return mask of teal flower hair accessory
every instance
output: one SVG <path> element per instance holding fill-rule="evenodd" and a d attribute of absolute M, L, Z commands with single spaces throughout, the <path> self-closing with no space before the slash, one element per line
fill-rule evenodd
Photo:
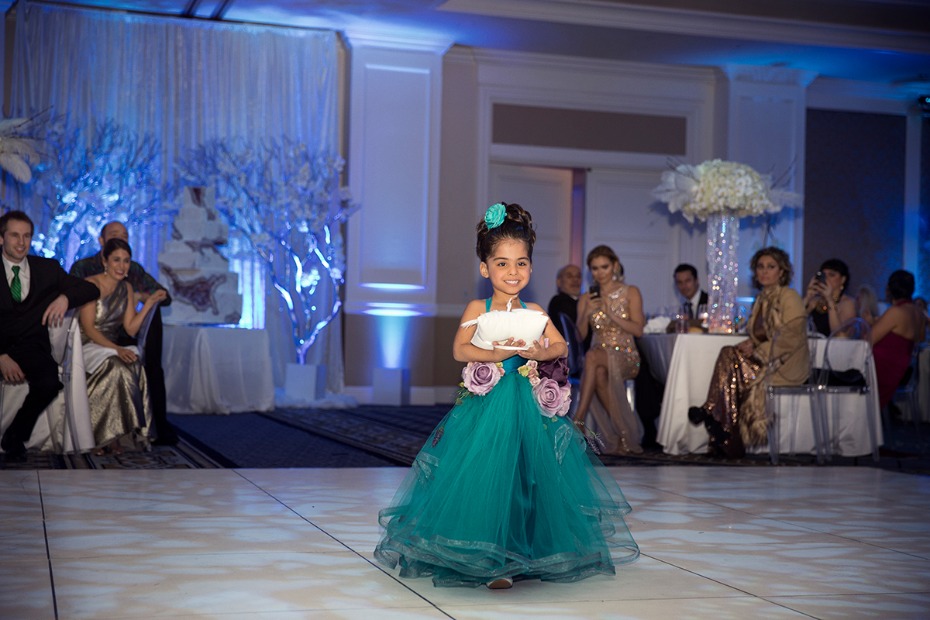
<path fill-rule="evenodd" d="M 502 203 L 499 202 L 494 204 L 488 208 L 485 214 L 484 219 L 488 229 L 490 230 L 499 226 L 503 223 L 506 217 L 506 206 Z"/>

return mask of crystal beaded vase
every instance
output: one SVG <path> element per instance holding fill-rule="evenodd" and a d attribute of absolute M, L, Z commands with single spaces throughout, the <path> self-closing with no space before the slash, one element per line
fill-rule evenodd
<path fill-rule="evenodd" d="M 707 217 L 707 244 L 706 255 L 710 290 L 708 294 L 708 332 L 713 333 L 734 333 L 735 329 L 734 319 L 737 311 L 736 301 L 738 285 L 738 268 L 739 218 L 734 214 L 725 214 L 715 213 Z"/>

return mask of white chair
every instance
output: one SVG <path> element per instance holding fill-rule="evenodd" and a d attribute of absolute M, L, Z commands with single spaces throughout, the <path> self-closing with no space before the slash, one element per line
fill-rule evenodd
<path fill-rule="evenodd" d="M 857 317 L 845 322 L 828 337 L 824 350 L 822 369 L 818 379 L 819 387 L 819 395 L 824 412 L 829 412 L 834 432 L 827 443 L 828 453 L 836 451 L 835 444 L 838 440 L 839 420 L 839 397 L 843 395 L 857 395 L 866 399 L 866 413 L 871 450 L 874 461 L 878 462 L 880 457 L 877 436 L 877 428 L 879 421 L 872 392 L 875 387 L 871 385 L 872 369 L 871 328 L 867 322 Z M 858 342 L 856 346 L 858 353 L 845 343 Z"/>
<path fill-rule="evenodd" d="M 813 362 L 816 351 L 816 338 L 805 338 L 805 343 L 798 346 L 809 346 L 810 363 L 807 382 L 800 385 L 776 385 L 771 382 L 783 360 L 773 356 L 765 370 L 766 412 L 768 423 L 768 436 L 770 459 L 773 464 L 777 464 L 781 450 L 781 428 L 786 428 L 791 432 L 787 453 L 795 454 L 796 440 L 800 423 L 798 406 L 784 405 L 783 401 L 803 396 L 808 401 L 817 462 L 821 464 L 826 460 L 825 437 L 824 430 L 826 426 L 821 401 L 818 397 L 818 383 L 813 375 Z M 774 352 L 784 331 L 798 329 L 796 323 L 788 323 L 772 338 L 772 349 Z M 806 324 L 806 317 L 801 317 L 798 321 Z"/>
<path fill-rule="evenodd" d="M 61 326 L 48 328 L 53 357 L 59 364 L 59 376 L 64 387 L 39 417 L 26 447 L 39 450 L 60 453 L 79 452 L 93 448 L 93 435 L 89 417 L 80 333 L 76 310 L 71 310 L 66 315 Z M 28 384 L 10 384 L 0 381 L 0 434 L 6 430 L 28 394 Z"/>

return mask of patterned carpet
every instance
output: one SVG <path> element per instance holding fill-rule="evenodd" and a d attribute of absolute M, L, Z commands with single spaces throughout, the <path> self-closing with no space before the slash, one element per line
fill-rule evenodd
<path fill-rule="evenodd" d="M 171 415 L 171 420 L 183 437 L 216 461 L 232 467 L 366 467 L 410 465 L 432 430 L 449 410 L 449 405 L 398 407 L 363 405 L 352 409 L 280 409 L 266 413 L 234 414 L 230 416 L 197 415 Z M 919 435 L 912 425 L 896 422 L 877 465 L 870 457 L 834 457 L 829 464 L 835 466 L 854 466 L 877 467 L 912 473 L 930 474 L 930 429 L 925 424 Z M 716 459 L 700 454 L 673 456 L 657 451 L 647 451 L 640 455 L 621 457 L 602 456 L 602 461 L 608 466 L 744 466 L 771 467 L 768 455 L 749 455 L 742 459 L 731 461 Z M 779 467 L 817 466 L 814 455 L 781 455 Z"/>
<path fill-rule="evenodd" d="M 449 409 L 449 405 L 398 407 L 364 405 L 351 409 L 280 409 L 265 413 L 240 413 L 228 415 L 168 415 L 182 440 L 175 446 L 156 446 L 149 451 L 127 449 L 121 456 L 30 454 L 27 463 L 0 464 L 2 469 L 144 469 L 249 468 L 315 468 L 409 466 L 432 430 Z M 930 427 L 924 424 L 919 433 L 911 424 L 895 422 L 883 448 L 880 462 L 876 465 L 870 457 L 834 457 L 829 465 L 875 467 L 930 476 Z M 751 455 L 736 461 L 714 459 L 701 454 L 672 456 L 658 451 L 647 451 L 640 455 L 621 457 L 601 457 L 607 466 L 732 466 L 772 467 L 767 455 Z M 817 466 L 813 455 L 781 455 L 779 467 Z"/>
<path fill-rule="evenodd" d="M 177 446 L 154 446 L 148 451 L 126 447 L 123 454 L 98 456 L 91 453 L 58 455 L 60 454 L 29 452 L 25 463 L 7 463 L 0 460 L 0 469 L 15 470 L 60 469 L 191 469 L 222 468 L 222 464 L 218 463 L 187 442 L 181 441 Z"/>

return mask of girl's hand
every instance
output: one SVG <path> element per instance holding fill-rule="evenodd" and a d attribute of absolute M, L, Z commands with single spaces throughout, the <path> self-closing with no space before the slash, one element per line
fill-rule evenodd
<path fill-rule="evenodd" d="M 164 289 L 159 289 L 150 295 L 146 301 L 151 304 L 164 301 L 167 297 L 167 293 Z"/>
<path fill-rule="evenodd" d="M 533 359 L 540 360 L 545 359 L 544 353 L 546 352 L 549 347 L 549 342 L 548 338 L 543 338 L 541 341 L 537 340 L 532 343 L 526 350 L 518 352 L 520 356 L 526 359 Z"/>
<path fill-rule="evenodd" d="M 526 346 L 526 342 L 524 340 L 518 339 L 512 337 L 508 339 L 503 341 L 498 341 L 493 343 L 495 347 L 517 347 L 521 348 Z"/>
<path fill-rule="evenodd" d="M 121 347 L 117 347 L 116 349 L 118 357 L 125 363 L 130 364 L 135 362 L 138 358 L 136 354 L 132 351 L 128 349 Z"/>

